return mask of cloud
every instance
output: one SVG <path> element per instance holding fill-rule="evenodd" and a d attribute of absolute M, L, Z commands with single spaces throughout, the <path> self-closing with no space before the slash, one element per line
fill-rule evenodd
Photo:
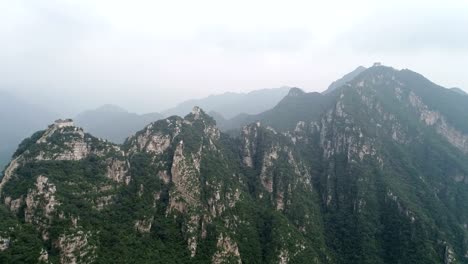
<path fill-rule="evenodd" d="M 311 32 L 307 29 L 293 28 L 275 29 L 260 29 L 245 31 L 238 31 L 225 28 L 220 28 L 205 30 L 200 33 L 199 37 L 202 42 L 207 42 L 215 47 L 220 48 L 224 50 L 238 52 L 262 52 L 298 52 L 312 45 L 313 37 Z"/>
<path fill-rule="evenodd" d="M 434 50 L 456 52 L 468 52 L 468 18 L 466 15 L 468 8 L 454 9 L 456 8 L 421 8 L 417 9 L 389 9 L 382 10 L 358 24 L 354 26 L 351 30 L 339 38 L 339 42 L 345 42 L 358 52 L 371 53 L 387 52 L 390 53 L 403 53 L 422 52 L 428 50 Z"/>
<path fill-rule="evenodd" d="M 370 0 L 313 2 L 302 0 L 280 1 L 254 1 L 242 0 L 229 2 L 212 0 L 189 1 L 185 0 L 164 1 L 84 0 L 17 0 L 13 1 L 0 1 L 0 87 L 63 111 L 74 112 L 108 103 L 118 104 L 132 111 L 141 112 L 160 111 L 184 100 L 229 91 L 246 91 L 285 85 L 298 86 L 310 91 L 321 91 L 332 81 L 360 65 L 368 65 L 377 60 L 399 67 L 408 67 L 434 77 L 434 81 L 451 86 L 468 87 L 462 71 L 468 62 L 466 9 L 463 5 L 437 1 L 437 7 L 432 5 L 430 0 L 411 2 L 412 8 L 405 8 L 410 4 L 401 0 L 375 2 Z M 453 65 L 449 71 L 441 71 L 438 65 Z"/>

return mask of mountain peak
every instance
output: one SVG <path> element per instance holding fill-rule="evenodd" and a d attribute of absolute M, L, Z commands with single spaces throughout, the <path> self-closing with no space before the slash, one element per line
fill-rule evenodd
<path fill-rule="evenodd" d="M 48 142 L 49 138 L 53 137 L 54 135 L 57 136 L 66 134 L 70 135 L 72 134 L 80 138 L 84 138 L 84 133 L 83 129 L 76 127 L 73 120 L 69 118 L 67 119 L 61 119 L 55 120 L 53 124 L 49 125 L 48 128 L 36 142 L 37 143 L 44 143 Z"/>
<path fill-rule="evenodd" d="M 294 87 L 290 89 L 288 95 L 286 96 L 290 96 L 294 97 L 304 95 L 305 93 L 302 89 L 295 87 Z"/>
<path fill-rule="evenodd" d="M 195 121 L 201 121 L 206 124 L 209 125 L 216 125 L 216 121 L 201 108 L 199 106 L 195 106 L 191 109 L 193 110 L 187 115 L 186 115 L 184 119 L 192 122 Z"/>
<path fill-rule="evenodd" d="M 368 69 L 367 68 L 363 66 L 358 66 L 356 69 L 344 75 L 344 76 L 330 84 L 328 88 L 323 93 L 323 94 L 327 94 L 344 85 L 348 82 L 352 80 L 356 77 L 361 73 Z"/>
<path fill-rule="evenodd" d="M 207 114 L 206 113 L 203 109 L 198 106 L 194 106 L 192 109 L 191 113 L 188 115 L 193 117 L 191 118 L 194 120 L 199 120 L 209 118 L 211 119 L 211 117 Z"/>
<path fill-rule="evenodd" d="M 117 105 L 109 104 L 105 104 L 101 106 L 97 108 L 96 107 L 96 111 L 105 112 L 117 113 L 124 112 L 128 112 L 127 110 Z"/>
<path fill-rule="evenodd" d="M 200 115 L 204 114 L 204 112 L 200 107 L 196 106 L 195 105 L 192 109 L 191 113 L 195 116 L 195 119 L 199 119 L 200 117 Z"/>
<path fill-rule="evenodd" d="M 61 119 L 55 120 L 53 126 L 55 126 L 59 128 L 68 127 L 73 127 L 75 126 L 73 120 L 69 118 L 67 119 Z"/>

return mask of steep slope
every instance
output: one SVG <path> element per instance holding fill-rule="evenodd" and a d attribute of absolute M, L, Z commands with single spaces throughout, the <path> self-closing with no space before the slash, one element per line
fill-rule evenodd
<path fill-rule="evenodd" d="M 126 110 L 114 105 L 104 105 L 94 110 L 89 110 L 79 114 L 75 119 L 76 124 L 98 137 L 106 139 L 116 143 L 123 143 L 127 137 L 133 134 L 146 125 L 157 120 L 162 119 L 162 115 L 158 113 L 152 113 L 140 115 L 126 111 Z"/>
<path fill-rule="evenodd" d="M 213 111 L 219 113 L 223 118 L 229 119 L 241 113 L 250 114 L 258 114 L 271 108 L 277 104 L 289 91 L 289 87 L 280 87 L 282 88 L 264 89 L 258 90 L 247 93 L 226 93 L 218 95 L 212 95 L 205 98 L 187 101 L 180 104 L 174 108 L 167 110 L 162 113 L 166 116 L 177 115 L 182 116 L 191 111 L 194 106 L 198 106 L 209 112 Z"/>
<path fill-rule="evenodd" d="M 280 131 L 285 131 L 294 129 L 296 125 L 299 121 L 304 121 L 308 122 L 317 120 L 333 102 L 335 96 L 325 96 L 316 92 L 306 93 L 298 88 L 291 88 L 288 94 L 273 108 L 257 115 L 253 115 L 241 114 L 229 120 L 225 120 L 220 124 L 220 128 L 224 131 L 240 129 L 243 126 L 256 121 L 261 120 L 262 124 L 271 126 Z"/>
<path fill-rule="evenodd" d="M 11 157 L 21 140 L 50 123 L 54 120 L 54 114 L 43 108 L 29 103 L 6 92 L 0 91 L 0 171 L 2 171 L 5 166 L 11 158 Z"/>
<path fill-rule="evenodd" d="M 331 83 L 327 89 L 323 92 L 323 94 L 327 94 L 330 93 L 340 87 L 344 85 L 348 82 L 352 80 L 361 73 L 367 69 L 361 65 L 354 70 L 353 71 L 346 74 L 341 78 Z"/>
<path fill-rule="evenodd" d="M 324 174 L 319 186 L 326 211 L 330 243 L 335 247 L 338 254 L 354 263 L 394 263 L 404 259 L 404 263 L 455 263 L 454 259 L 466 263 L 467 241 L 466 224 L 468 209 L 466 203 L 468 186 L 462 183 L 467 171 L 465 150 L 450 133 L 457 130 L 446 122 L 444 117 L 424 104 L 422 97 L 444 92 L 443 88 L 437 87 L 419 75 L 406 70 L 398 71 L 385 67 L 372 67 L 348 84 L 349 88 L 343 89 L 334 109 L 330 109 L 321 121 L 320 143 L 324 151 L 324 159 L 322 163 Z M 463 113 L 452 111 L 450 115 L 457 116 Z"/>
<path fill-rule="evenodd" d="M 324 229 L 320 209 L 319 194 L 315 188 L 313 182 L 319 175 L 313 168 L 315 164 L 313 155 L 307 155 L 298 148 L 290 136 L 280 134 L 270 127 L 264 127 L 259 122 L 243 127 L 241 133 L 240 140 L 242 163 L 249 191 L 258 204 L 273 209 L 274 213 L 268 213 L 261 218 L 266 230 L 261 230 L 265 237 L 262 243 L 274 247 L 263 249 L 266 254 L 263 258 L 266 263 L 334 263 L 333 256 L 326 246 Z M 287 222 L 286 226 L 280 225 Z"/>

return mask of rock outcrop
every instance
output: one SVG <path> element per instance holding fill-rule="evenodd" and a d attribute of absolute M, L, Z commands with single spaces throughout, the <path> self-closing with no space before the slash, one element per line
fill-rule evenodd
<path fill-rule="evenodd" d="M 91 236 L 91 233 L 79 230 L 72 233 L 63 234 L 59 239 L 57 243 L 60 250 L 60 263 L 68 263 L 72 264 L 81 263 L 93 263 L 95 258 L 96 252 L 95 254 L 96 247 L 89 244 L 89 240 Z"/>
<path fill-rule="evenodd" d="M 232 263 L 242 263 L 240 256 L 239 250 L 237 244 L 233 241 L 232 241 L 230 237 L 223 234 L 220 234 L 216 245 L 217 247 L 217 251 L 213 257 L 212 262 L 213 264 Z"/>
<path fill-rule="evenodd" d="M 408 99 L 410 103 L 415 109 L 419 113 L 420 119 L 423 122 L 428 126 L 433 126 L 437 132 L 439 134 L 447 140 L 451 144 L 455 147 L 462 151 L 463 153 L 468 154 L 468 135 L 463 133 L 448 123 L 447 119 L 440 113 L 434 110 L 430 110 L 428 106 L 424 104 L 421 98 L 417 96 L 414 92 L 411 92 Z"/>

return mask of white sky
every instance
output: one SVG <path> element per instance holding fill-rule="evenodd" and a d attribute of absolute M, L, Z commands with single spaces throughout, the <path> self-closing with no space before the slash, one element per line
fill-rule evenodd
<path fill-rule="evenodd" d="M 397 68 L 409 68 L 422 74 L 440 85 L 468 89 L 468 1 L 305 1 L 205 0 L 189 1 L 173 0 L 169 1 L 67 0 L 0 0 L 0 89 L 12 91 L 35 102 L 42 102 L 56 109 L 62 108 L 65 112 L 72 113 L 107 103 L 117 104 L 132 111 L 141 112 L 160 111 L 184 100 L 228 91 L 241 92 L 286 85 L 300 87 L 307 91 L 323 91 L 331 82 L 360 65 L 369 66 L 376 60 Z"/>

